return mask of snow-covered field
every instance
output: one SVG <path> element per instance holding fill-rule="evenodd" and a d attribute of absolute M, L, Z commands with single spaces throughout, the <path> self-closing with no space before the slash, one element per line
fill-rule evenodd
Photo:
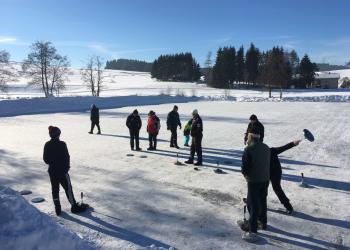
<path fill-rule="evenodd" d="M 204 84 L 177 82 L 162 82 L 151 78 L 149 73 L 126 71 L 104 70 L 104 89 L 101 93 L 101 97 L 128 96 L 132 95 L 143 96 L 165 95 L 180 96 L 194 96 L 215 99 L 227 99 L 241 101 L 280 101 L 280 94 L 278 89 L 273 92 L 273 98 L 268 100 L 268 91 L 242 90 L 235 89 L 229 90 L 216 89 L 208 87 Z M 283 94 L 283 101 L 327 101 L 350 102 L 350 89 L 344 89 L 334 90 L 330 89 L 324 90 L 320 89 L 302 90 L 286 90 Z M 24 76 L 18 78 L 18 82 L 10 82 L 7 93 L 0 93 L 0 99 L 12 99 L 21 98 L 44 97 L 39 85 L 28 85 L 30 79 Z M 81 79 L 80 69 L 75 68 L 71 68 L 66 85 L 66 89 L 61 92 L 60 96 L 86 96 L 90 95 L 89 91 L 84 83 Z M 350 70 L 336 71 L 342 76 L 350 76 Z M 17 63 L 12 67 L 20 72 L 21 65 Z"/>
<path fill-rule="evenodd" d="M 167 83 L 154 81 L 146 73 L 110 71 L 115 77 L 115 83 L 107 84 L 109 91 L 105 91 L 102 98 L 87 97 L 78 76 L 70 82 L 63 98 L 50 98 L 16 99 L 16 97 L 34 97 L 42 95 L 32 87 L 25 87 L 27 79 L 10 85 L 9 95 L 2 96 L 13 100 L 0 100 L 0 249 L 56 249 L 49 246 L 71 249 L 190 249 L 350 249 L 350 147 L 350 134 L 348 127 L 350 120 L 350 91 L 291 91 L 285 94 L 285 102 L 266 98 L 267 92 L 239 90 L 224 91 L 190 83 Z M 277 212 L 282 206 L 270 187 L 268 199 L 268 231 L 261 231 L 262 240 L 256 245 L 243 242 L 236 221 L 244 216 L 242 199 L 246 194 L 246 183 L 240 171 L 243 137 L 251 113 L 256 114 L 264 124 L 266 133 L 265 140 L 269 146 L 280 146 L 302 136 L 302 129 L 309 128 L 317 138 L 314 143 L 305 142 L 281 155 L 284 174 L 282 184 L 296 211 L 292 217 Z M 42 160 L 43 145 L 48 139 L 48 125 L 59 126 L 62 131 L 61 139 L 66 141 L 71 157 L 71 176 L 73 189 L 78 200 L 81 191 L 85 194 L 84 201 L 90 204 L 94 210 L 78 215 L 71 214 L 63 190 L 61 196 L 63 215 L 58 218 L 54 213 L 47 167 Z M 169 148 L 169 133 L 166 129 L 166 116 L 176 102 L 179 107 L 180 117 L 183 123 L 189 119 L 191 110 L 197 107 L 204 123 L 204 166 L 197 172 L 190 166 L 179 166 L 174 164 L 177 153 L 181 162 L 188 158 L 188 148 L 177 150 Z M 128 157 L 129 149 L 128 129 L 124 126 L 126 117 L 135 107 L 139 110 L 145 125 L 147 112 L 152 109 L 160 116 L 162 126 L 159 137 L 159 151 L 134 152 L 134 157 Z M 97 103 L 100 108 L 102 135 L 89 135 L 89 116 L 88 109 L 91 103 Z M 47 201 L 29 205 L 15 192 L 4 186 L 17 190 L 30 189 L 34 193 L 23 197 L 29 201 L 34 197 L 42 195 Z M 144 125 L 141 134 L 141 147 L 145 150 L 148 146 L 146 130 Z M 299 186 L 301 172 L 305 175 L 309 188 L 303 188 Z M 213 172 L 218 163 L 226 174 L 217 174 Z M 182 130 L 178 137 L 182 142 Z"/>

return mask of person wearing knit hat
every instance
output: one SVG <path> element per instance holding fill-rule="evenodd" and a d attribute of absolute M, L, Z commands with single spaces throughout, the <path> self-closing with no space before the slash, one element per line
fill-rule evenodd
<path fill-rule="evenodd" d="M 160 120 L 159 118 L 154 111 L 151 110 L 148 114 L 147 126 L 146 128 L 147 132 L 149 135 L 149 148 L 148 146 L 147 150 L 156 150 L 157 146 L 157 136 L 159 132 L 160 128 Z"/>
<path fill-rule="evenodd" d="M 134 150 L 134 143 L 136 143 L 136 149 L 137 151 L 141 151 L 142 150 L 139 145 L 139 132 L 142 126 L 142 122 L 137 109 L 135 109 L 127 118 L 126 123 L 127 128 L 128 126 L 130 137 L 130 144 L 131 150 Z"/>
<path fill-rule="evenodd" d="M 244 144 L 247 145 L 248 135 L 253 125 L 254 126 L 255 126 L 258 131 L 259 136 L 260 134 L 260 138 L 261 142 L 263 142 L 264 136 L 264 127 L 262 123 L 260 122 L 255 114 L 252 114 L 249 119 L 250 121 L 247 128 L 244 139 Z"/>
<path fill-rule="evenodd" d="M 179 147 L 177 141 L 177 129 L 178 125 L 181 131 L 181 123 L 178 112 L 178 106 L 174 105 L 173 110 L 168 113 L 167 120 L 167 130 L 170 130 L 171 134 L 170 143 L 170 147 L 174 147 L 178 149 L 179 149 Z"/>
<path fill-rule="evenodd" d="M 51 184 L 53 201 L 55 206 L 55 211 L 58 216 L 61 214 L 61 208 L 59 196 L 59 185 L 62 185 L 65 191 L 67 198 L 71 205 L 71 213 L 77 213 L 82 212 L 86 210 L 86 208 L 76 203 L 74 196 L 70 179 L 68 172 L 70 168 L 70 156 L 65 142 L 59 140 L 59 136 L 60 138 L 61 130 L 57 127 L 53 126 L 49 126 L 48 129 L 51 140 L 45 143 L 43 155 L 43 159 L 45 163 L 49 165 L 48 169 L 48 173 L 50 178 Z"/>
<path fill-rule="evenodd" d="M 198 113 L 198 109 L 194 109 L 192 112 L 192 122 L 191 131 L 190 133 L 192 138 L 191 145 L 190 156 L 188 160 L 184 162 L 188 164 L 193 164 L 194 162 L 194 158 L 196 152 L 197 155 L 197 162 L 193 165 L 198 166 L 202 166 L 203 162 L 202 155 L 202 147 L 203 129 L 203 125 L 202 120 Z"/>
<path fill-rule="evenodd" d="M 58 127 L 50 126 L 49 127 L 49 134 L 52 139 L 58 138 L 60 136 L 61 132 L 59 128 Z"/>

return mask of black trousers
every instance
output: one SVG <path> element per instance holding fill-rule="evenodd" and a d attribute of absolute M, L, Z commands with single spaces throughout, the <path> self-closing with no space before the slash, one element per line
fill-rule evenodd
<path fill-rule="evenodd" d="M 93 132 L 95 125 L 97 126 L 99 133 L 101 130 L 100 129 L 99 122 L 93 121 L 91 121 L 91 130 L 89 131 Z"/>
<path fill-rule="evenodd" d="M 177 141 L 177 127 L 171 127 L 170 129 L 171 133 L 170 144 L 172 146 L 178 146 Z"/>
<path fill-rule="evenodd" d="M 155 149 L 156 149 L 157 145 L 157 134 L 149 134 L 149 147 Z"/>
<path fill-rule="evenodd" d="M 134 140 L 136 144 L 136 149 L 140 148 L 139 147 L 139 130 L 129 130 L 130 134 L 130 145 L 131 149 L 134 149 Z"/>
<path fill-rule="evenodd" d="M 289 200 L 285 194 L 281 186 L 281 174 L 277 174 L 270 177 L 270 178 L 272 186 L 273 189 L 278 198 L 283 205 L 287 208 L 286 205 L 288 206 L 289 204 Z"/>
<path fill-rule="evenodd" d="M 73 192 L 69 174 L 68 173 L 64 174 L 51 173 L 49 172 L 52 190 L 52 195 L 55 206 L 60 205 L 60 201 L 59 196 L 60 185 L 62 186 L 65 191 L 67 198 L 71 205 L 74 205 L 76 202 Z"/>
<path fill-rule="evenodd" d="M 196 152 L 197 155 L 197 158 L 198 162 L 202 163 L 203 162 L 202 157 L 202 141 L 203 135 L 197 135 L 199 136 L 192 137 L 190 157 L 191 160 L 193 160 Z"/>
<path fill-rule="evenodd" d="M 249 223 L 249 227 L 251 232 L 257 232 L 258 225 L 257 223 L 258 219 L 261 223 L 266 224 L 267 222 L 267 200 L 269 181 L 265 182 L 258 182 L 256 183 L 252 182 L 248 182 L 248 192 L 247 201 L 248 209 L 250 214 Z"/>

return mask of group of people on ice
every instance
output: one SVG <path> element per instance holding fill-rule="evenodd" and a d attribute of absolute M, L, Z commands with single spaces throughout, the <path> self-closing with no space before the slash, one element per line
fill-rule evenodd
<path fill-rule="evenodd" d="M 293 211 L 293 207 L 281 187 L 282 170 L 278 155 L 283 152 L 299 144 L 301 140 L 296 140 L 281 147 L 269 147 L 263 142 L 264 136 L 264 127 L 253 113 L 249 119 L 250 121 L 244 139 L 245 148 L 242 157 L 242 162 L 241 171 L 247 182 L 247 196 L 246 201 L 248 209 L 250 215 L 249 220 L 245 220 L 239 223 L 240 228 L 244 231 L 243 238 L 248 241 L 255 241 L 257 238 L 257 230 L 265 230 L 267 227 L 267 198 L 269 182 L 271 181 L 273 189 L 280 201 L 284 206 L 290 215 Z M 70 167 L 70 159 L 67 147 L 65 143 L 59 139 L 61 132 L 59 127 L 49 126 L 49 136 L 52 138 L 45 144 L 43 158 L 45 163 L 49 165 L 48 171 L 50 178 L 52 190 L 52 195 L 57 216 L 61 214 L 61 207 L 59 197 L 59 184 L 64 188 L 67 197 L 71 205 L 71 212 L 78 213 L 86 210 L 87 205 L 77 203 L 74 197 L 68 172 Z M 189 146 L 190 135 L 192 139 L 189 159 L 185 163 L 199 166 L 203 165 L 202 151 L 203 123 L 197 109 L 192 110 L 192 118 L 186 124 L 184 128 L 184 134 L 185 138 L 184 145 Z M 140 151 L 139 134 L 142 127 L 142 121 L 136 108 L 127 118 L 126 125 L 129 130 L 131 150 Z M 160 119 L 152 109 L 148 114 L 147 125 L 146 129 L 149 135 L 149 145 L 148 150 L 157 150 L 157 138 L 160 128 Z M 179 148 L 177 140 L 177 128 L 182 128 L 178 112 L 178 107 L 175 105 L 167 117 L 167 129 L 171 132 L 170 147 Z M 93 133 L 94 126 L 97 126 L 99 135 L 101 132 L 99 121 L 99 109 L 94 105 L 91 106 L 91 129 L 88 133 Z M 197 162 L 194 164 L 194 157 L 197 153 Z"/>
<path fill-rule="evenodd" d="M 190 134 L 192 138 L 190 156 L 186 163 L 190 164 L 194 163 L 196 166 L 200 166 L 203 164 L 202 155 L 202 146 L 201 144 L 203 136 L 203 127 L 202 120 L 198 113 L 196 109 L 192 111 L 192 118 L 186 124 L 184 128 L 184 133 L 185 139 L 184 146 L 189 146 Z M 139 136 L 142 125 L 142 122 L 137 109 L 135 109 L 127 118 L 126 125 L 129 130 L 130 138 L 130 144 L 131 150 L 141 151 L 139 140 Z M 159 131 L 161 127 L 159 118 L 154 111 L 150 110 L 148 114 L 146 129 L 149 136 L 149 146 L 146 150 L 157 150 L 157 138 Z M 182 127 L 178 112 L 178 106 L 175 105 L 172 111 L 169 112 L 167 118 L 167 130 L 171 131 L 170 142 L 170 147 L 179 149 L 177 131 L 178 127 L 182 130 Z M 196 163 L 192 162 L 194 161 L 195 152 L 198 159 Z"/>

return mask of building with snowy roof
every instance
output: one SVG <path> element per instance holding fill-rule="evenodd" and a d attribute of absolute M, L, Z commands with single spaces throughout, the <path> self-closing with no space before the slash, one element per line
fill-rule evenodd
<path fill-rule="evenodd" d="M 338 82 L 340 78 L 340 76 L 338 73 L 328 72 L 316 72 L 315 75 L 315 80 L 313 84 L 312 83 L 312 87 L 320 88 L 331 89 L 338 88 Z"/>

